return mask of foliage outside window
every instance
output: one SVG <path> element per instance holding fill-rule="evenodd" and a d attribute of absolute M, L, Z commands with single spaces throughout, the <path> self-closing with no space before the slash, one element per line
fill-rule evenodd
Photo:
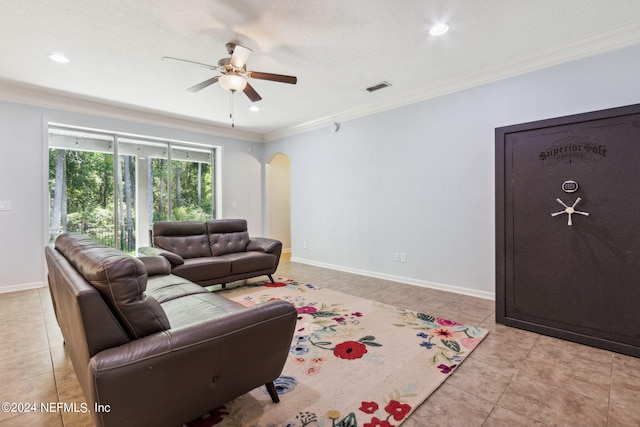
<path fill-rule="evenodd" d="M 50 131 L 49 145 L 50 241 L 65 231 L 83 233 L 102 243 L 132 253 L 140 246 L 148 244 L 148 232 L 154 222 L 168 220 L 206 220 L 215 217 L 213 162 L 215 152 L 212 148 L 165 141 L 151 141 L 102 133 L 95 133 L 52 127 Z"/>

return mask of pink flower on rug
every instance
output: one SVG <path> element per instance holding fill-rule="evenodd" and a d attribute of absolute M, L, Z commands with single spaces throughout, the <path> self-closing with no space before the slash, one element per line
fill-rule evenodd
<path fill-rule="evenodd" d="M 311 306 L 302 306 L 304 307 L 299 307 L 296 309 L 298 313 L 308 314 L 312 314 L 317 312 L 317 310 L 315 307 Z"/>
<path fill-rule="evenodd" d="M 393 416 L 396 421 L 401 421 L 411 410 L 411 405 L 401 403 L 395 400 L 391 400 L 388 405 L 384 408 L 386 412 Z"/>
<path fill-rule="evenodd" d="M 369 423 L 364 423 L 364 427 L 395 427 L 387 421 L 385 420 L 381 420 L 376 417 L 373 417 Z"/>
<path fill-rule="evenodd" d="M 446 319 L 436 317 L 435 320 L 436 322 L 442 326 L 453 326 L 462 325 L 462 324 L 457 322 Z"/>
<path fill-rule="evenodd" d="M 339 358 L 350 360 L 358 359 L 362 357 L 367 352 L 366 345 L 359 342 L 353 341 L 346 341 L 336 345 L 334 351 L 334 355 Z"/>
<path fill-rule="evenodd" d="M 376 412 L 379 408 L 378 404 L 376 402 L 372 401 L 370 402 L 362 402 L 361 407 L 358 409 L 361 411 L 368 414 L 372 414 Z"/>
<path fill-rule="evenodd" d="M 477 345 L 477 344 L 481 341 L 475 338 L 471 338 L 467 337 L 460 340 L 462 346 L 469 350 L 473 350 Z"/>

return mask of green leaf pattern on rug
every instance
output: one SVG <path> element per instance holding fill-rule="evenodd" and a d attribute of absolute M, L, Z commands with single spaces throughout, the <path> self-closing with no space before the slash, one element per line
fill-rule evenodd
<path fill-rule="evenodd" d="M 444 374 L 450 374 L 455 368 L 481 340 L 485 331 L 480 328 L 465 325 L 446 319 L 423 313 L 416 313 L 400 308 L 393 308 L 399 318 L 400 322 L 393 325 L 399 327 L 408 327 L 422 331 L 415 335 L 421 339 L 418 345 L 433 353 L 430 358 L 431 363 Z"/>

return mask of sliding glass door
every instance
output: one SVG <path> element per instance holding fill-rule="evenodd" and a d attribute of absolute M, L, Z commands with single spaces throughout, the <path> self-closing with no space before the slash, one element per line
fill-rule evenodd
<path fill-rule="evenodd" d="M 114 133 L 90 131 L 56 125 L 51 125 L 49 129 L 49 171 L 50 217 L 49 240 L 53 241 L 62 232 L 77 232 L 85 234 L 104 244 L 132 254 L 138 247 L 148 245 L 153 222 L 169 220 L 203 220 L 215 218 L 215 148 L 148 138 L 125 136 Z"/>

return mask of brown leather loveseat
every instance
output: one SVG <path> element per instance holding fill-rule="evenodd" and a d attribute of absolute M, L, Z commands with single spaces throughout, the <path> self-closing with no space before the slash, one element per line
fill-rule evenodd
<path fill-rule="evenodd" d="M 171 272 L 203 286 L 219 284 L 265 275 L 273 282 L 272 274 L 276 271 L 282 250 L 282 244 L 279 240 L 257 237 L 250 238 L 247 229 L 247 222 L 243 219 L 219 219 L 204 222 L 194 221 L 156 222 L 153 226 L 153 247 L 144 247 L 137 249 L 141 255 L 165 256 L 171 264 Z"/>
<path fill-rule="evenodd" d="M 164 257 L 134 257 L 99 244 L 83 235 L 68 233 L 57 237 L 55 244 L 45 247 L 49 282 L 55 313 L 65 341 L 65 346 L 97 426 L 179 426 L 259 386 L 265 385 L 273 402 L 279 399 L 273 382 L 281 373 L 289 350 L 296 320 L 296 310 L 290 303 L 280 300 L 246 307 L 211 292 L 183 278 L 170 274 L 170 265 Z"/>

